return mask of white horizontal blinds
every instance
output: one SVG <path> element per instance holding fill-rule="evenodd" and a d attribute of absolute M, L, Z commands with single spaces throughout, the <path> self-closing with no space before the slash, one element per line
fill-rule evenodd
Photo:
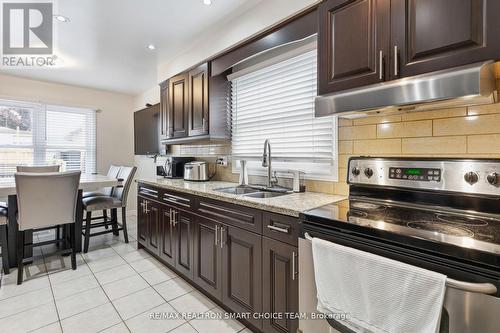
<path fill-rule="evenodd" d="M 312 50 L 272 65 L 238 77 L 232 80 L 232 152 L 235 157 L 250 159 L 261 158 L 265 139 L 271 139 L 273 159 L 311 163 L 318 162 L 329 164 L 333 161 L 335 144 L 334 139 L 334 122 L 331 117 L 321 118 L 314 118 L 314 100 L 317 95 L 317 61 L 316 50 Z"/>
<path fill-rule="evenodd" d="M 46 164 L 58 164 L 62 165 L 64 170 L 80 170 L 87 173 L 95 172 L 95 167 L 96 163 L 95 156 L 96 139 L 95 128 L 96 128 L 95 111 L 86 109 L 72 108 L 51 106 L 47 106 L 46 117 L 46 139 L 45 160 Z"/>
<path fill-rule="evenodd" d="M 96 143 L 95 138 L 96 118 L 94 110 L 54 106 L 48 106 L 43 104 L 18 102 L 0 100 L 0 177 L 12 177 L 18 165 L 36 165 L 61 164 L 63 170 L 81 170 L 85 172 L 95 172 L 95 151 Z"/>

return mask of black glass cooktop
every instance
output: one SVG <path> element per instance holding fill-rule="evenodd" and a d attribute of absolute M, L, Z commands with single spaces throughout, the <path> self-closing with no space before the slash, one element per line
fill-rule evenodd
<path fill-rule="evenodd" d="M 341 223 L 345 223 L 405 236 L 477 250 L 500 255 L 500 219 L 475 214 L 467 212 L 461 212 L 442 210 L 435 210 L 414 206 L 410 204 L 401 204 L 383 200 L 364 200 L 351 198 L 351 199 L 313 209 L 305 213 L 306 220 L 318 217 L 326 224 L 330 221 L 337 223 L 337 227 L 342 227 Z"/>

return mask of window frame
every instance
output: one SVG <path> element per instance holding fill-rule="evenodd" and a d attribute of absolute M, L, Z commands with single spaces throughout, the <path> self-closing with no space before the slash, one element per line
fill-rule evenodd
<path fill-rule="evenodd" d="M 324 181 L 338 181 L 339 172 L 338 169 L 338 120 L 336 116 L 330 116 L 332 120 L 332 146 L 331 163 L 321 163 L 317 162 L 309 163 L 306 162 L 307 158 L 299 159 L 295 160 L 282 158 L 272 158 L 273 171 L 277 171 L 277 176 L 284 178 L 292 178 L 292 175 L 287 171 L 292 170 L 305 171 L 304 175 L 304 179 Z M 282 53 L 258 63 L 242 69 L 228 76 L 228 82 L 237 78 L 301 55 L 311 51 L 317 48 L 317 43 L 313 42 Z M 239 174 L 240 170 L 239 160 L 243 159 L 247 160 L 247 164 L 248 174 L 254 176 L 267 176 L 267 168 L 260 166 L 261 160 L 256 157 L 248 158 L 233 156 L 231 164 L 232 168 L 232 173 Z M 323 169 L 327 164 L 330 170 L 328 174 L 317 172 Z M 308 164 L 308 169 L 304 170 L 303 164 Z M 233 110 L 231 110 L 231 117 L 233 117 Z M 234 142 L 231 141 L 231 148 Z"/>
<path fill-rule="evenodd" d="M 92 165 L 87 165 L 88 158 L 86 158 L 85 165 L 85 172 L 92 173 L 96 171 L 97 163 L 97 117 L 96 110 L 89 108 L 74 107 L 45 103 L 38 103 L 26 101 L 18 101 L 10 99 L 6 99 L 0 98 L 0 104 L 1 106 L 31 109 L 32 115 L 32 132 L 31 136 L 32 140 L 31 145 L 13 145 L 0 143 L 0 149 L 6 148 L 7 149 L 32 149 L 33 155 L 32 165 L 47 165 L 46 153 L 50 150 L 84 150 L 94 155 L 90 160 Z M 47 128 L 47 115 L 50 111 L 54 112 L 75 113 L 85 115 L 87 123 L 90 116 L 94 126 L 91 135 L 85 134 L 85 144 L 71 147 L 62 145 L 50 145 L 48 141 Z"/>

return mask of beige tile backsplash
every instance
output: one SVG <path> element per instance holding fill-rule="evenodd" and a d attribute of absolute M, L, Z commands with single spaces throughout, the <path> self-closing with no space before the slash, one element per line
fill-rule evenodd
<path fill-rule="evenodd" d="M 440 110 L 417 112 L 410 112 L 398 115 L 362 118 L 353 120 L 343 119 L 339 121 L 339 182 L 330 186 L 313 184 L 308 189 L 332 189 L 333 193 L 340 194 L 348 194 L 348 188 L 345 182 L 348 157 L 359 155 L 382 156 L 412 156 L 453 157 L 495 157 L 500 158 L 500 103 L 492 105 L 465 107 Z"/>

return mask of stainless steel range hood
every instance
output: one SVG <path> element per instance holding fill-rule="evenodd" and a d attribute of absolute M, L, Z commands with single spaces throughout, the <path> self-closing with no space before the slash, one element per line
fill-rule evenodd
<path fill-rule="evenodd" d="M 409 110 L 416 111 L 469 105 L 488 104 L 496 102 L 495 85 L 494 62 L 490 61 L 420 75 L 354 89 L 317 97 L 315 101 L 315 116 L 339 115 L 356 117 L 374 113 L 379 114 L 380 112 Z"/>

